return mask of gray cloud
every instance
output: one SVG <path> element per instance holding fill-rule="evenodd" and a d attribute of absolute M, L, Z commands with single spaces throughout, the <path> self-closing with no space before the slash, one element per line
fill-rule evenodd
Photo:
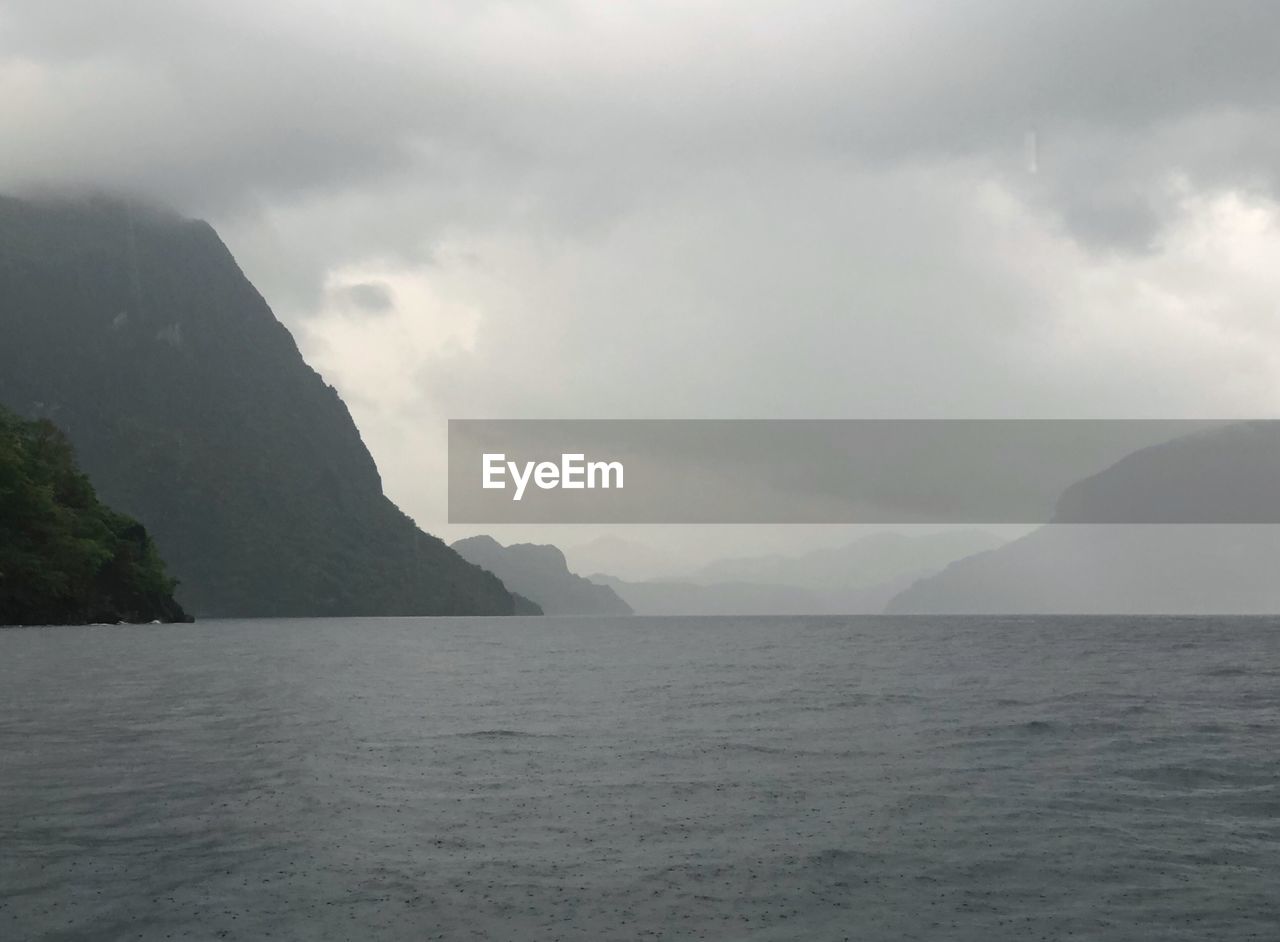
<path fill-rule="evenodd" d="M 1256 2 L 886 3 L 651 0 L 640 4 L 378 0 L 342 6 L 259 0 L 132 2 L 11 0 L 0 8 L 0 189 L 90 184 L 142 193 L 211 219 L 312 359 L 349 399 L 394 494 L 428 524 L 442 517 L 442 496 L 430 480 L 444 416 L 1199 415 L 1276 407 L 1270 284 L 1248 258 L 1280 243 L 1271 231 L 1280 149 L 1280 69 L 1274 54 L 1280 7 Z M 1035 132 L 1037 172 L 1028 170 L 1023 140 Z"/>
<path fill-rule="evenodd" d="M 363 314 L 382 314 L 391 311 L 394 305 L 392 292 L 387 285 L 375 282 L 364 282 L 337 287 L 330 291 L 339 304 L 346 309 Z"/>
<path fill-rule="evenodd" d="M 1212 174 L 1248 161 L 1226 140 L 1211 148 L 1173 133 L 1189 118 L 1222 113 L 1272 115 L 1280 76 L 1270 38 L 1280 26 L 1280 9 L 1261 3 L 1061 3 L 893 4 L 649 3 L 613 11 L 587 3 L 410 3 L 382 0 L 321 11 L 285 2 L 61 3 L 21 0 L 7 4 L 0 39 L 11 129 L 0 175 L 10 186 L 29 180 L 87 179 L 156 193 L 190 210 L 222 216 L 232 209 L 343 191 L 400 176 L 449 188 L 481 187 L 554 200 L 570 221 L 585 210 L 573 201 L 622 205 L 678 174 L 750 161 L 818 159 L 881 162 L 975 155 L 1014 168 L 1023 132 L 1037 127 L 1046 140 L 1046 173 L 1060 174 L 1064 198 L 1118 172 L 1132 177 L 1162 166 Z M 1072 142 L 1095 143 L 1101 133 L 1127 152 L 1117 162 Z M 1269 174 L 1273 152 L 1259 155 L 1254 170 Z M 1133 159 L 1154 138 L 1160 149 Z"/>

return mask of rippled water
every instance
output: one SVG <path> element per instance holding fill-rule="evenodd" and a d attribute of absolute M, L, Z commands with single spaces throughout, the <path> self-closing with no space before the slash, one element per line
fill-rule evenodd
<path fill-rule="evenodd" d="M 225 621 L 185 627 L 0 630 L 0 939 L 520 939 L 1193 940 L 1280 939 L 1280 621 L 1259 619 L 628 619 Z"/>

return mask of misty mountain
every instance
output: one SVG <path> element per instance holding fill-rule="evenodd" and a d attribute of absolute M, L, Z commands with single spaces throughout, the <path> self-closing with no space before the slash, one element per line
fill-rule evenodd
<path fill-rule="evenodd" d="M 644 543 L 611 535 L 603 535 L 585 543 L 564 547 L 565 556 L 571 567 L 577 572 L 605 572 L 626 580 L 639 581 L 669 577 L 687 568 L 683 561 L 668 550 L 657 548 Z"/>
<path fill-rule="evenodd" d="M 703 585 L 689 582 L 659 580 L 630 582 L 606 574 L 596 573 L 590 576 L 592 581 L 609 586 L 639 615 L 724 615 L 791 614 L 810 611 L 817 603 L 817 594 L 795 587 L 752 584 L 748 583 Z"/>
<path fill-rule="evenodd" d="M 1139 451 L 1065 491 L 1051 523 L 1005 546 L 958 561 L 937 574 L 919 581 L 893 599 L 887 610 L 902 613 L 1187 613 L 1271 613 L 1280 611 L 1280 525 L 1248 525 L 1251 519 L 1269 519 L 1280 494 L 1280 437 L 1274 425 L 1243 423 L 1192 435 Z M 1161 520 L 1205 520 L 1202 524 L 1161 524 Z M 1120 520 L 1117 524 L 1081 524 L 1074 520 Z"/>
<path fill-rule="evenodd" d="M 626 581 L 604 574 L 591 574 L 592 581 L 610 586 L 639 615 L 780 615 L 865 614 L 880 613 L 889 599 L 901 591 L 906 582 L 900 581 L 837 593 L 826 593 L 800 587 L 765 583 L 733 582 L 702 584 L 678 580 Z"/>
<path fill-rule="evenodd" d="M 517 604 L 496 577 L 463 560 L 440 540 L 424 533 L 383 494 L 380 475 L 342 400 L 302 358 L 295 343 L 208 224 L 107 199 L 29 202 L 0 197 L 0 401 L 26 417 L 47 417 L 64 429 L 104 502 L 144 523 L 180 584 L 180 599 L 198 615 L 507 614 Z"/>
<path fill-rule="evenodd" d="M 1069 487 L 1058 501 L 1052 523 L 1108 522 L 1154 524 L 1253 524 L 1259 521 L 1277 521 L 1275 509 L 1280 492 L 1280 424 L 1269 422 L 1239 422 L 1204 430 L 1134 452 L 1108 468 Z"/>
<path fill-rule="evenodd" d="M 1002 540 L 992 534 L 976 530 L 950 530 L 920 535 L 885 532 L 874 533 L 839 548 L 817 550 L 793 556 L 767 555 L 716 560 L 681 578 L 630 580 L 594 573 L 591 579 L 611 586 L 640 615 L 870 614 L 882 612 L 888 602 L 916 580 L 967 554 L 997 546 Z"/>
<path fill-rule="evenodd" d="M 980 530 L 962 529 L 916 535 L 897 532 L 873 533 L 841 547 L 816 550 L 795 556 L 773 555 L 734 558 L 715 561 L 691 573 L 686 580 L 703 584 L 734 582 L 795 586 L 826 593 L 840 593 L 874 586 L 941 568 L 954 560 L 996 547 L 1005 541 L 990 533 Z"/>
<path fill-rule="evenodd" d="M 522 544 L 502 545 L 488 535 L 479 535 L 457 541 L 451 545 L 464 559 L 497 575 L 509 589 L 533 601 L 548 615 L 631 615 L 633 610 L 612 588 L 592 582 L 569 571 L 563 552 L 553 545 Z"/>

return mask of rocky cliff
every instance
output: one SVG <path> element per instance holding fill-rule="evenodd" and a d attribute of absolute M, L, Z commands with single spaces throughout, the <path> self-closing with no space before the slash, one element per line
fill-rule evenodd
<path fill-rule="evenodd" d="M 196 614 L 260 616 L 512 613 L 515 602 L 497 578 L 462 559 L 438 539 L 423 532 L 384 495 L 377 469 L 338 393 L 305 363 L 289 331 L 278 321 L 209 224 L 106 199 L 30 202 L 0 197 L 0 401 L 26 417 L 47 417 L 63 428 L 105 502 L 143 521 L 182 587 L 182 599 Z"/>

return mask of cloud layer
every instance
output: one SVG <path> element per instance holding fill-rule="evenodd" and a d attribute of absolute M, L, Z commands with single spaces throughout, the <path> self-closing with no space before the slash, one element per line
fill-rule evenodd
<path fill-rule="evenodd" d="M 1276 183 L 1280 154 L 1280 74 L 1271 39 L 1280 27 L 1280 7 L 1258 3 L 1050 3 L 644 2 L 222 2 L 9 2 L 0 8 L 0 189 L 103 187 L 145 195 L 211 219 L 317 366 L 347 397 L 395 498 L 430 527 L 442 518 L 443 420 L 448 417 L 1169 416 L 1273 415 L 1280 400 Z"/>

